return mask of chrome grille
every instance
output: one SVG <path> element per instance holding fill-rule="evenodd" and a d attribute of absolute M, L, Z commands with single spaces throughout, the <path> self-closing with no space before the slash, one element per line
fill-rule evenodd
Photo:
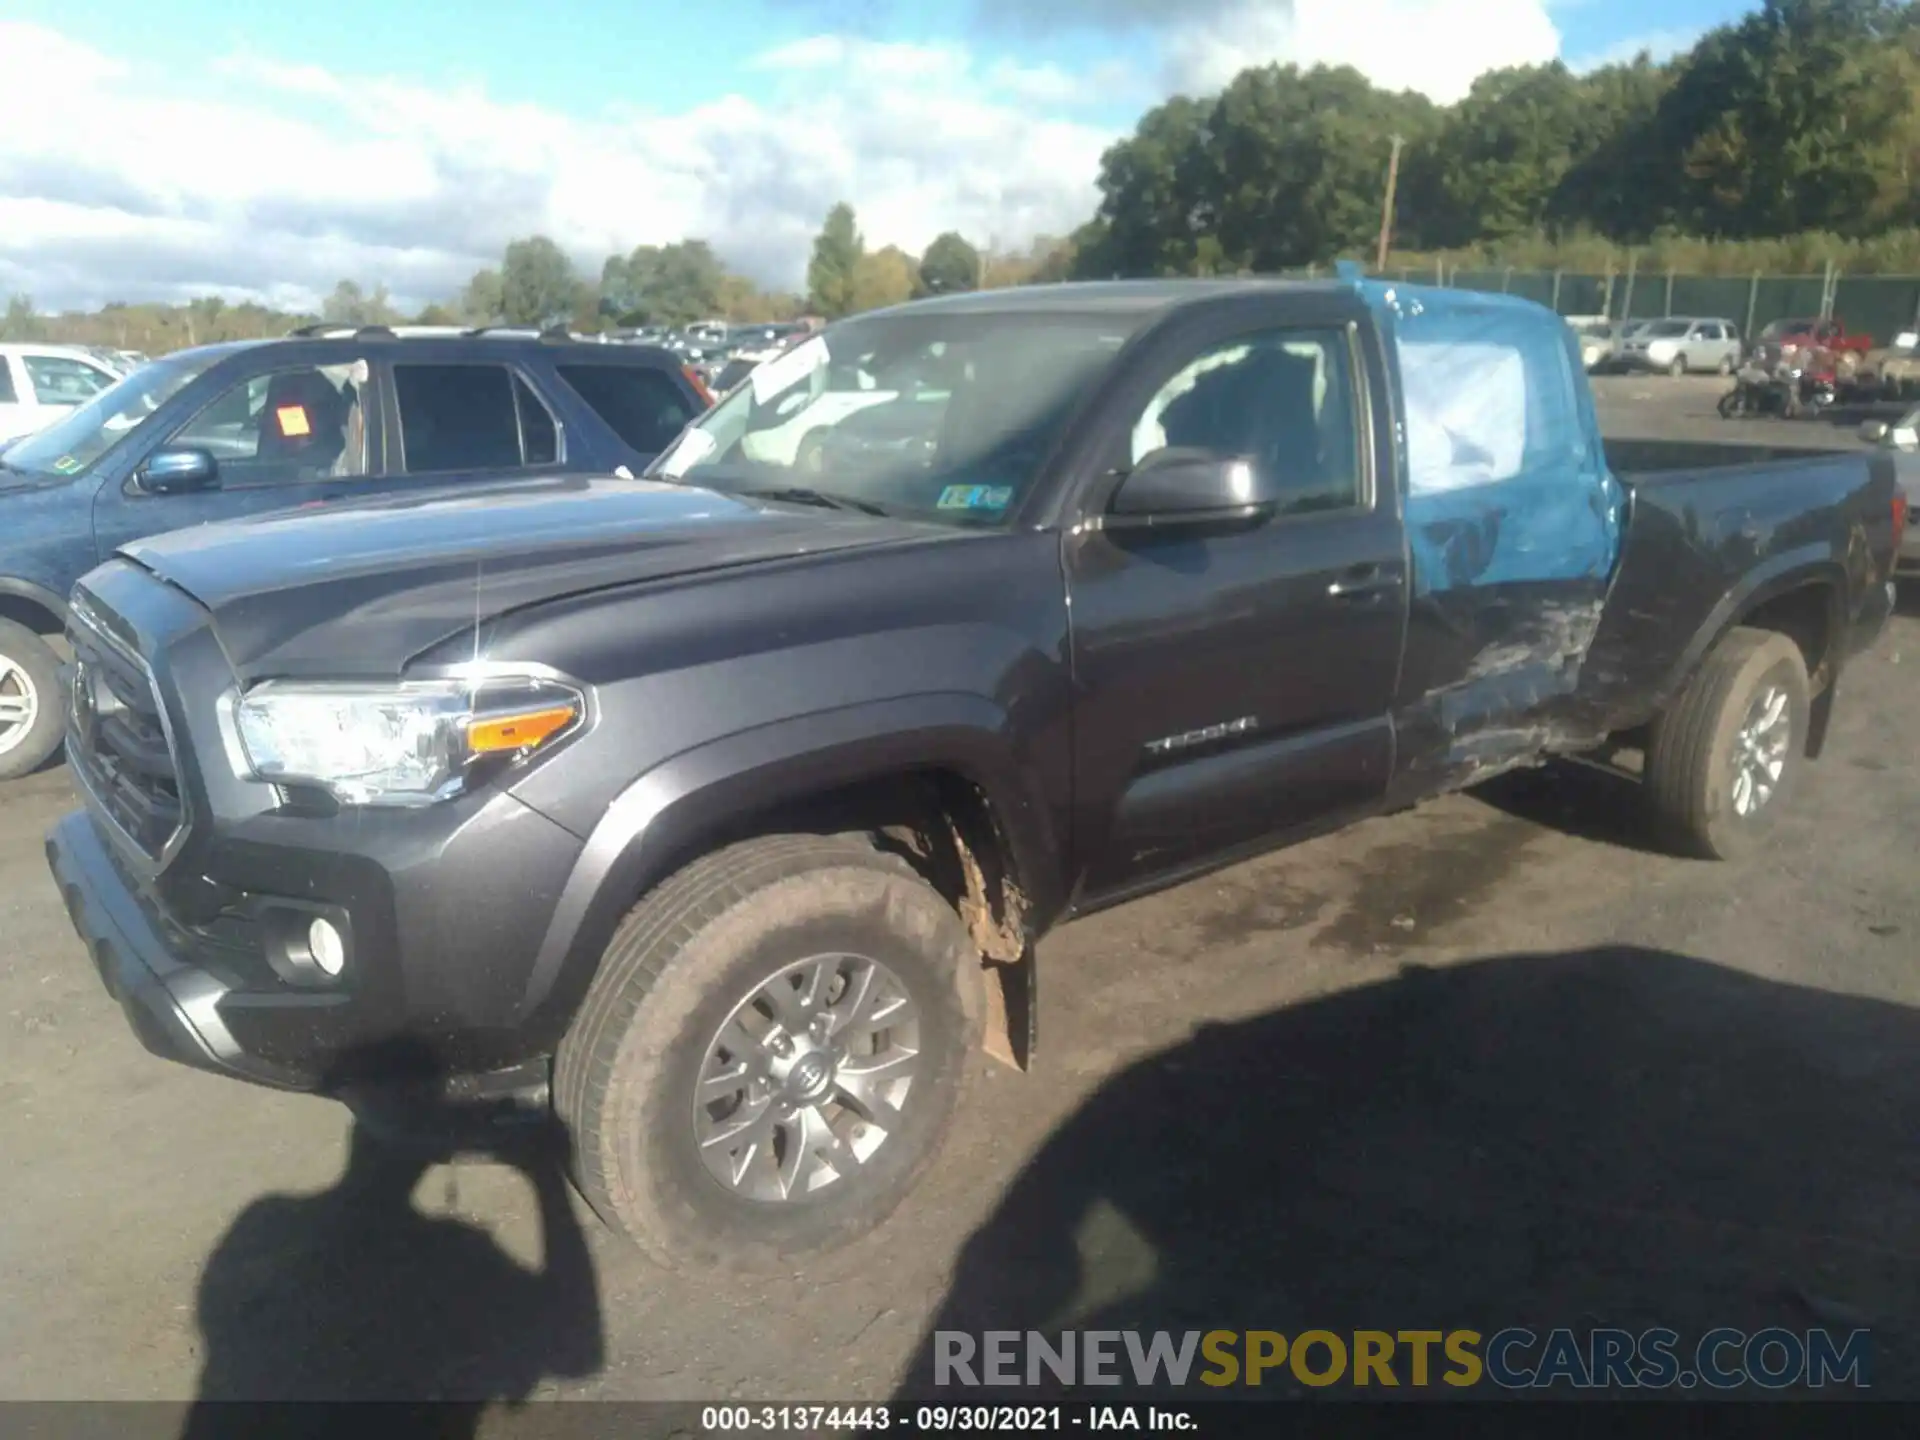
<path fill-rule="evenodd" d="M 74 774 L 102 817 L 152 863 L 159 865 L 169 860 L 185 832 L 186 811 L 169 723 L 149 669 L 128 640 L 114 634 L 114 620 L 77 594 L 71 607 L 68 750 Z"/>

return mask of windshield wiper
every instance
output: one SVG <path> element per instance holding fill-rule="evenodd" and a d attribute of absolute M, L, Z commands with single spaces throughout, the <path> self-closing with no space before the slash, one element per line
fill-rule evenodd
<path fill-rule="evenodd" d="M 812 505 L 822 508 L 846 511 L 855 511 L 883 518 L 889 514 L 885 508 L 873 502 L 829 493 L 807 487 L 789 486 L 742 490 L 733 492 L 745 497 Z"/>

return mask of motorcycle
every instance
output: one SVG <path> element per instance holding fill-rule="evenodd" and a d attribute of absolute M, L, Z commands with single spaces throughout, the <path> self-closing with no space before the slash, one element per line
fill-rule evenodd
<path fill-rule="evenodd" d="M 1830 367 L 1809 368 L 1805 362 L 1789 358 L 1771 367 L 1751 362 L 1737 371 L 1735 389 L 1721 398 L 1717 409 L 1722 418 L 1772 414 L 1791 420 L 1804 413 L 1818 414 L 1838 402 L 1838 377 Z"/>
<path fill-rule="evenodd" d="M 1751 361 L 1736 372 L 1734 389 L 1722 397 L 1718 404 L 1718 413 L 1723 418 L 1734 418 L 1745 415 L 1790 414 L 1797 396 L 1797 377 L 1789 379 L 1778 370 Z"/>

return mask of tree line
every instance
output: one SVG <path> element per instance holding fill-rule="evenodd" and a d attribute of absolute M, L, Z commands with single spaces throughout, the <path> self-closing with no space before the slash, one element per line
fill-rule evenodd
<path fill-rule="evenodd" d="M 0 315 L 0 338 L 48 338 L 157 352 L 212 340 L 278 335 L 299 322 L 565 325 L 584 331 L 705 319 L 780 320 L 811 312 L 828 318 L 949 290 L 1074 278 L 1274 272 L 1374 255 L 1394 139 L 1401 145 L 1389 268 L 1426 269 L 1437 257 L 1468 268 L 1621 269 L 1630 247 L 1643 268 L 1702 273 L 1813 273 L 1832 261 L 1851 273 L 1920 273 L 1920 0 L 1765 0 L 1755 12 L 1709 33 L 1690 52 L 1659 64 L 1646 55 L 1577 75 L 1560 63 L 1488 72 L 1453 106 L 1377 88 L 1351 67 L 1268 65 L 1245 70 L 1216 96 L 1173 98 L 1153 108 L 1101 160 L 1098 213 L 1066 239 L 1044 237 L 1017 253 L 986 253 L 951 231 L 914 256 L 894 245 L 869 250 L 850 204 L 834 205 L 813 245 L 804 295 L 765 290 L 731 270 L 707 240 L 692 238 L 608 256 L 593 277 L 545 235 L 516 240 L 454 296 L 402 316 L 384 286 L 342 280 L 313 317 L 203 298 L 181 306 L 115 304 L 88 315 L 42 316 L 20 295 Z"/>
<path fill-rule="evenodd" d="M 1920 5 L 1902 0 L 1767 0 L 1755 11 L 1706 35 L 1691 51 L 1663 64 L 1642 56 L 1577 75 L 1560 63 L 1487 72 L 1456 105 L 1439 106 L 1416 94 L 1381 91 L 1350 67 L 1261 66 L 1243 72 L 1216 97 L 1176 97 L 1154 108 L 1102 158 L 1099 213 L 1073 236 L 1072 273 L 1085 277 L 1270 272 L 1374 255 L 1394 137 L 1402 142 L 1394 227 L 1400 265 L 1443 251 L 1483 261 L 1555 268 L 1577 253 L 1591 263 L 1624 247 L 1658 247 L 1703 269 L 1763 268 L 1766 259 L 1920 268 Z"/>

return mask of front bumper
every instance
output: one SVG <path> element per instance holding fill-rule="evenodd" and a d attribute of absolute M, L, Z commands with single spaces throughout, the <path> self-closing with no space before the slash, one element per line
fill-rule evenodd
<path fill-rule="evenodd" d="M 276 1088 L 337 1094 L 392 1081 L 467 1081 L 535 1065 L 550 1055 L 557 1036 L 532 1021 L 544 997 L 529 981 L 556 902 L 582 846 L 577 838 L 508 795 L 496 793 L 425 810 L 372 817 L 267 815 L 217 822 L 197 872 L 145 883 L 135 878 L 89 809 L 67 816 L 50 832 L 45 846 L 51 871 L 98 972 L 144 1046 L 162 1058 Z M 291 968 L 286 957 L 312 916 L 328 916 L 347 937 L 347 965 L 335 980 Z"/>
<path fill-rule="evenodd" d="M 122 879 L 94 823 L 84 811 L 63 818 L 46 839 L 47 859 L 73 924 L 110 996 L 119 1002 L 134 1033 L 151 1053 L 186 1065 L 281 1088 L 313 1089 L 315 1075 L 245 1053 L 224 1023 L 219 1006 L 233 988 L 212 973 L 184 961 L 169 950 L 153 914 Z"/>

